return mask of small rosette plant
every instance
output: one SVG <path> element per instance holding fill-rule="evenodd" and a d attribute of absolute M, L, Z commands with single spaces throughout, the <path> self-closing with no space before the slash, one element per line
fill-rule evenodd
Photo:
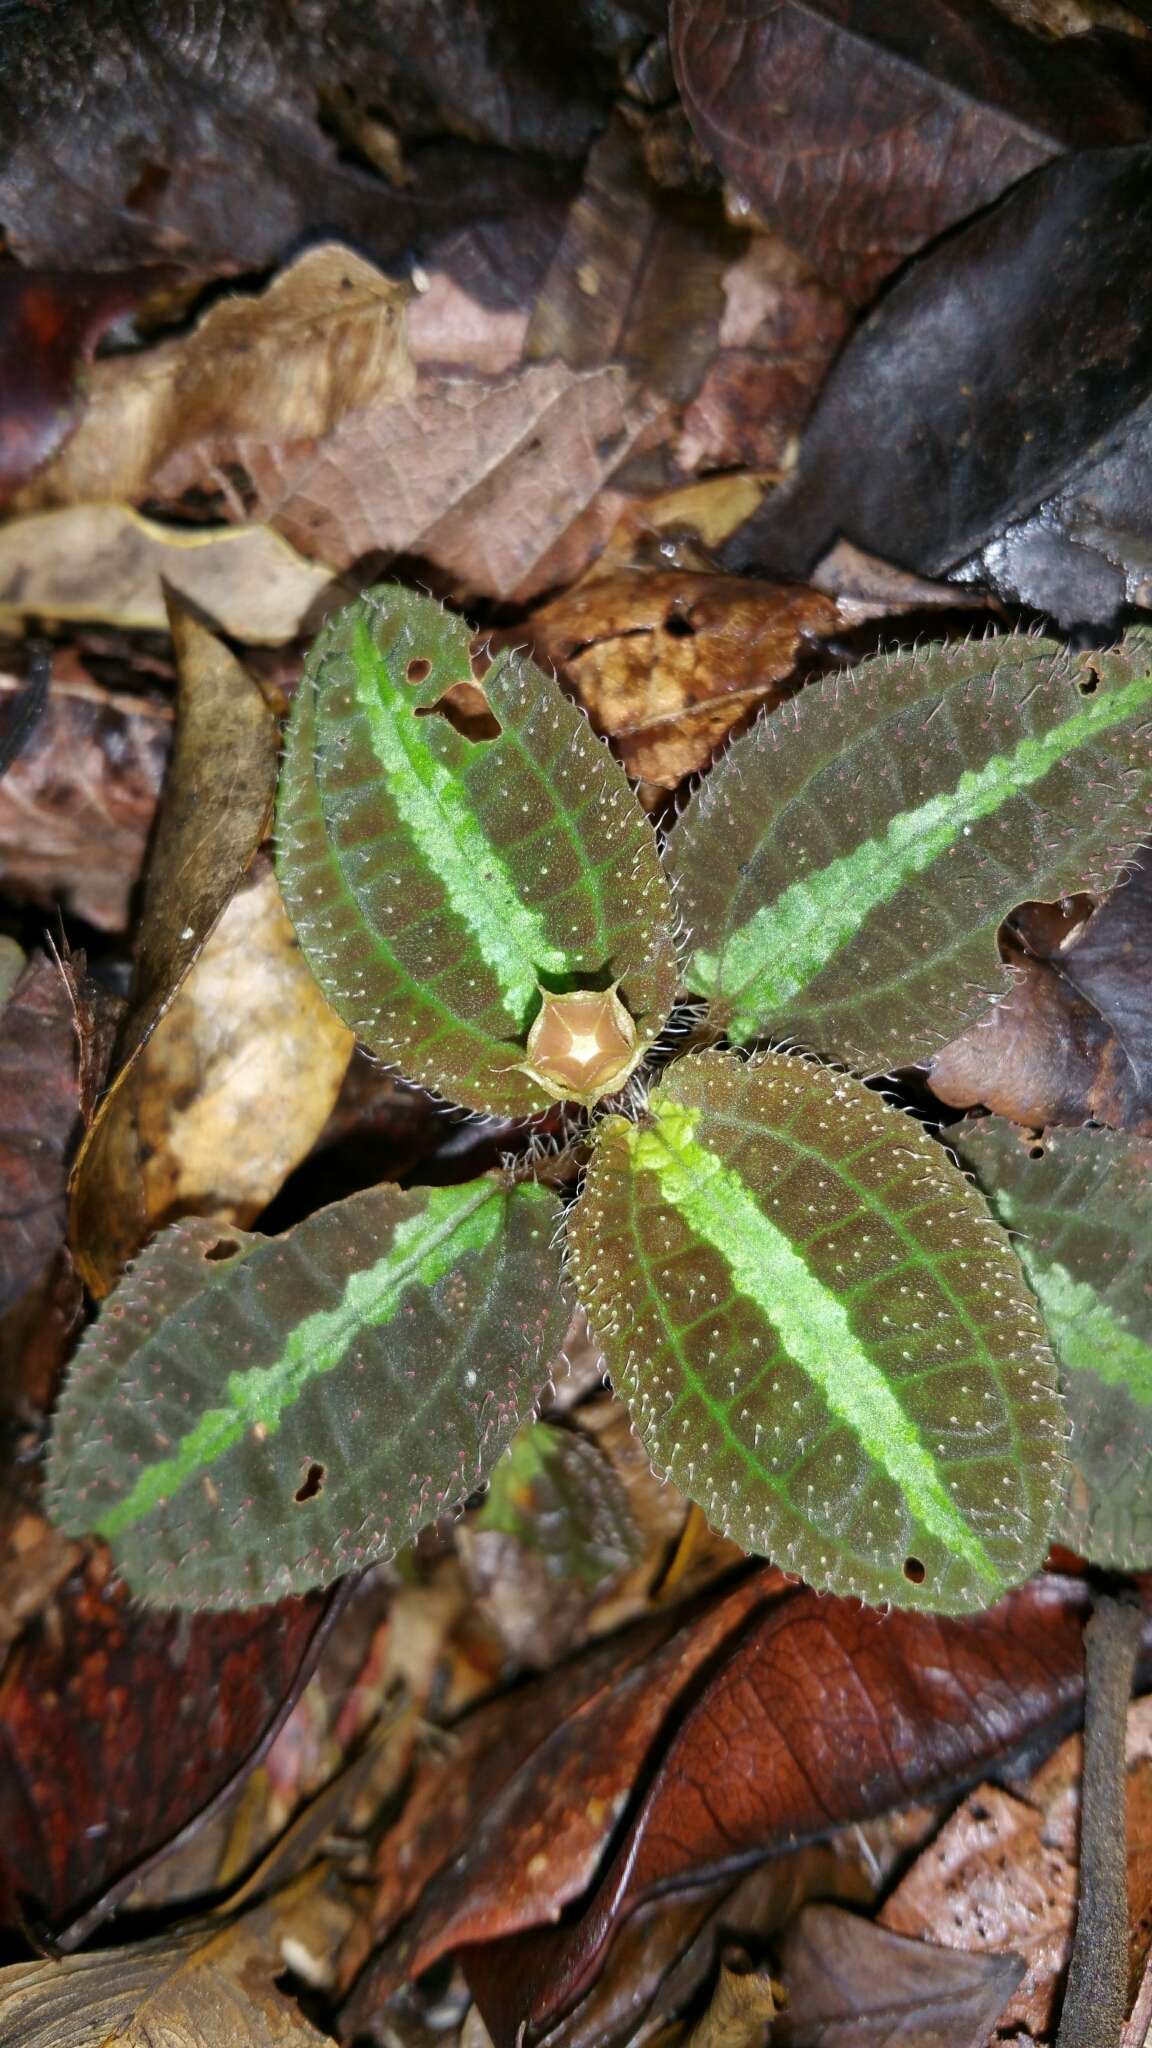
<path fill-rule="evenodd" d="M 1003 988 L 996 930 L 1018 902 L 1116 886 L 1147 827 L 1152 797 L 1152 636 L 1136 633 L 1104 657 L 1012 635 L 874 660 L 813 685 L 735 743 L 706 777 L 662 850 L 617 764 L 576 707 L 522 655 L 505 651 L 479 674 L 467 626 L 423 596 L 385 585 L 331 621 L 310 656 L 288 729 L 278 817 L 279 880 L 304 952 L 327 999 L 374 1053 L 453 1105 L 526 1122 L 558 1102 L 584 1177 L 567 1206 L 553 1161 L 530 1143 L 504 1172 L 448 1189 L 380 1187 L 333 1204 L 275 1239 L 186 1220 L 148 1245 L 80 1343 L 49 1448 L 48 1499 L 63 1528 L 103 1536 L 131 1587 L 157 1603 L 193 1607 L 255 1603 L 321 1584 L 391 1552 L 479 1486 L 540 1398 L 574 1298 L 580 1301 L 652 1460 L 740 1545 L 836 1592 L 954 1612 L 981 1607 L 1039 1566 L 1055 1533 L 1112 1562 L 1149 1562 L 1141 1506 L 1152 1399 L 1147 1176 L 1136 1143 L 1088 1132 L 1033 1160 L 1006 1129 L 974 1133 L 970 1159 L 994 1206 L 939 1142 L 865 1080 L 925 1056 Z M 1113 1501 L 1103 1440 L 1128 1417 L 1124 1497 Z M 1100 1255 L 1086 1259 L 1071 1222 L 1084 1198 Z M 1131 1240 L 1107 1244 L 1123 1185 Z M 675 1057 L 688 1018 L 710 1049 Z"/>

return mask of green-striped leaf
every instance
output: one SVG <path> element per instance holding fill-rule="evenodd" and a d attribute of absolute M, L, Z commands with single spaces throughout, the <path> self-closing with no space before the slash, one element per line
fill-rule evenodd
<path fill-rule="evenodd" d="M 789 1038 L 874 1073 L 927 1053 L 968 1020 L 1003 981 L 995 950 L 996 927 L 1015 904 L 1087 886 L 1108 888 L 1152 815 L 1152 638 L 1144 631 L 1109 656 L 1078 655 L 1038 638 L 1004 637 L 873 660 L 810 688 L 740 740 L 706 779 L 673 837 L 672 856 L 691 939 L 686 979 L 737 1042 L 766 1033 Z"/>
<path fill-rule="evenodd" d="M 434 709 L 454 686 L 466 683 L 476 709 L 467 627 L 426 596 L 382 585 L 330 621 L 309 657 L 289 728 L 279 810 L 280 876 L 286 902 L 311 966 L 331 1003 L 369 1046 L 424 1085 L 469 1106 L 512 1115 L 533 1113 L 559 1095 L 596 1097 L 621 1084 L 659 1032 L 676 993 L 669 893 L 653 837 L 622 772 L 577 709 L 522 656 L 503 652 L 483 677 L 483 695 L 500 728 L 498 736 L 472 740 Z M 548 997 L 586 989 L 603 992 L 609 1056 L 590 1060 L 591 1085 L 582 1091 L 563 1018 L 557 1080 L 542 1057 L 528 1073 L 528 1038 Z"/>
<path fill-rule="evenodd" d="M 1152 1141 L 1104 1131 L 1050 1131 L 1040 1145 L 996 1119 L 965 1128 L 956 1149 L 977 1174 L 1002 1222 L 1017 1232 L 1015 1247 L 1040 1303 L 1060 1366 L 1072 1423 L 1070 1484 L 1056 1529 L 1061 1539 L 1101 1565 L 1140 1570 L 1152 1563 Z"/>
<path fill-rule="evenodd" d="M 540 1385 L 542 1349 L 559 1336 L 555 1198 L 543 1190 L 485 1179 L 462 1187 L 404 1192 L 386 1185 L 332 1204 L 280 1238 L 265 1239 L 195 1219 L 177 1224 L 145 1250 L 84 1338 L 64 1390 L 47 1470 L 49 1510 L 67 1531 L 103 1535 L 130 1585 L 163 1606 L 246 1606 L 320 1584 L 395 1550 L 424 1523 L 459 1503 L 482 1479 L 531 1408 Z"/>
<path fill-rule="evenodd" d="M 1062 1474 L 1063 1417 L 1042 1322 L 1010 1247 L 975 1190 L 919 1127 L 858 1082 L 781 1054 L 752 1065 L 714 1052 L 677 1062 L 639 1123 L 606 1119 L 570 1232 L 578 1292 L 652 1457 L 736 1541 L 834 1591 L 953 1612 L 987 1604 L 1042 1562 Z"/>

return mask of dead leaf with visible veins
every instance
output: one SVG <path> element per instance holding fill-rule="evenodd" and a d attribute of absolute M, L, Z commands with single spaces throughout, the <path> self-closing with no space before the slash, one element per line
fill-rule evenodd
<path fill-rule="evenodd" d="M 97 621 L 135 629 L 165 630 L 167 622 L 163 588 L 168 585 L 230 636 L 252 643 L 278 645 L 312 629 L 349 594 L 319 562 L 305 559 L 278 534 L 261 525 L 214 528 L 166 526 L 141 516 L 124 504 L 96 503 L 28 514 L 0 528 L 0 626 L 18 626 L 29 617 L 60 621 Z"/>
<path fill-rule="evenodd" d="M 152 697 L 109 692 L 85 674 L 78 663 L 57 660 L 43 716 L 0 781 L 0 880 L 9 895 L 49 908 L 56 899 L 99 930 L 122 932 L 129 922 L 129 896 L 139 876 L 171 742 L 171 705 Z M 0 672 L 0 709 L 24 687 L 17 678 Z"/>
<path fill-rule="evenodd" d="M 723 1960 L 708 2009 L 688 2039 L 687 2048 L 762 2048 L 767 2038 L 766 2030 L 777 2015 L 779 1986 L 774 1985 L 767 1973 L 754 1969 L 738 1957 Z"/>
<path fill-rule="evenodd" d="M 352 1919 L 351 1898 L 332 1872 L 322 1866 L 236 1919 L 215 1917 L 141 1943 L 12 1966 L 0 1972 L 0 2041 L 28 2048 L 74 2048 L 81 2039 L 109 2048 L 153 2048 L 158 2042 L 180 2042 L 182 2048 L 304 2048 L 330 2040 L 307 2022 L 299 2005 L 276 1981 L 289 1968 L 307 1980 L 323 1981 L 328 1959 Z"/>
<path fill-rule="evenodd" d="M 652 802 L 707 765 L 723 744 L 795 688 L 799 669 L 840 622 L 835 600 L 804 586 L 677 572 L 641 574 L 622 572 L 593 579 L 542 609 L 504 638 L 532 644 L 536 660 L 548 661 L 585 708 L 596 730 L 609 736 L 628 774 L 649 787 Z"/>
<path fill-rule="evenodd" d="M 230 462 L 236 439 L 252 435 L 278 442 L 324 436 L 347 414 L 384 398 L 405 399 L 415 377 L 406 346 L 403 313 L 410 291 L 343 246 L 329 243 L 306 250 L 258 296 L 228 296 L 215 302 L 188 336 L 96 362 L 88 377 L 83 415 L 60 451 L 18 496 L 17 511 L 77 503 L 177 496 L 191 485 L 203 485 L 217 465 Z"/>
<path fill-rule="evenodd" d="M 299 549 L 343 571 L 359 561 L 406 558 L 420 562 L 451 595 L 525 599 L 554 580 L 546 566 L 551 552 L 587 510 L 661 409 L 656 401 L 636 396 L 626 371 L 615 365 L 579 372 L 557 362 L 516 369 L 498 378 L 446 380 L 429 372 L 407 402 L 385 402 L 347 415 L 327 438 L 280 446 L 255 439 L 239 442 L 236 454 L 249 482 L 245 508 Z M 597 533 L 585 552 L 581 568 L 606 535 Z"/>
<path fill-rule="evenodd" d="M 254 681 L 225 647 L 188 614 L 173 607 L 172 626 L 180 689 L 174 748 L 149 868 L 138 940 L 133 996 L 120 1047 L 121 1068 L 89 1131 L 73 1174 L 70 1231 L 79 1270 L 94 1293 L 106 1293 L 125 1260 L 133 1255 L 147 1233 L 147 1209 L 141 1182 L 133 1111 L 135 1058 L 175 999 L 181 985 L 248 868 L 271 818 L 278 762 L 278 728 Z"/>

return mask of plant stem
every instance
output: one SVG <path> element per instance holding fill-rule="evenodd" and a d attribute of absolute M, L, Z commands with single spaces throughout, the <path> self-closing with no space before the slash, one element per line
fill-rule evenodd
<path fill-rule="evenodd" d="M 1135 1592 L 1100 1593 L 1085 1631 L 1086 1678 L 1084 1745 L 1080 1816 L 1080 1850 L 1078 1914 L 1056 2048 L 1118 2048 L 1126 2015 L 1128 1974 L 1128 1904 L 1126 1874 L 1125 1745 L 1127 1712 L 1142 1635 L 1143 1613 Z"/>

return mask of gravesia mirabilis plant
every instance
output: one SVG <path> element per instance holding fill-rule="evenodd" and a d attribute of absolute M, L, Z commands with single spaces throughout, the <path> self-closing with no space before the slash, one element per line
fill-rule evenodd
<path fill-rule="evenodd" d="M 984 1606 L 1038 1566 L 1069 1509 L 1068 1420 L 1053 1354 L 1071 1342 L 1059 1286 L 1019 1256 L 979 1190 L 939 1143 L 863 1079 L 922 1056 L 979 1010 L 998 981 L 997 927 L 1019 901 L 1117 883 L 1152 803 L 1152 635 L 1136 633 L 1105 657 L 1013 635 L 882 658 L 815 684 L 732 746 L 692 797 L 663 854 L 620 769 L 577 708 L 523 656 L 504 652 L 478 678 L 466 625 L 420 594 L 384 585 L 331 620 L 310 656 L 288 728 L 278 816 L 279 879 L 305 955 L 327 998 L 375 1054 L 457 1105 L 526 1120 L 560 1100 L 586 1169 L 574 1203 L 533 1179 L 534 1146 L 502 1173 L 454 1189 L 375 1189 L 334 1204 L 274 1240 L 184 1221 L 148 1245 L 81 1342 L 61 1403 L 48 1463 L 48 1501 L 63 1528 L 103 1535 L 132 1587 L 157 1602 L 192 1607 L 252 1603 L 325 1582 L 396 1547 L 479 1485 L 537 1401 L 564 1322 L 565 1269 L 652 1459 L 725 1531 L 821 1588 L 949 1612 Z M 706 1000 L 705 1027 L 730 1044 L 676 1059 L 678 999 Z M 1122 1378 L 1134 1353 L 1116 1345 L 1107 1371 Z M 799 1051 L 738 1048 L 787 1036 Z"/>

